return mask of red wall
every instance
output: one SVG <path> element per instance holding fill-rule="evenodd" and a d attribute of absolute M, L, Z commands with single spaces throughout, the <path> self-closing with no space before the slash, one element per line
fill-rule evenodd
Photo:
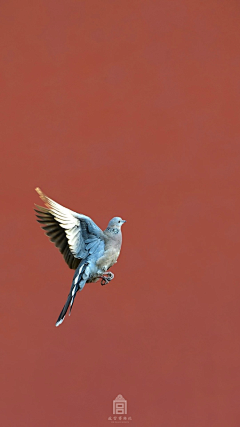
<path fill-rule="evenodd" d="M 111 425 L 112 401 L 119 393 L 128 400 L 129 425 L 139 427 L 239 427 L 240 291 L 239 250 L 240 234 L 239 209 L 240 151 L 239 96 L 240 6 L 235 0 L 120 0 L 34 0 L 8 0 L 0 4 L 1 90 L 1 281 L 0 303 L 1 363 L 0 424 L 5 427 L 43 427 L 64 426 L 99 427 Z M 116 278 L 110 285 L 90 284 L 77 296 L 72 313 L 58 329 L 54 326 L 70 288 L 72 274 L 56 249 L 44 235 L 35 220 L 32 208 L 39 200 L 33 189 L 37 186 L 61 204 L 90 216 L 104 229 L 112 216 L 121 216 L 128 221 L 123 228 L 123 249 L 118 263 L 113 269 Z"/>

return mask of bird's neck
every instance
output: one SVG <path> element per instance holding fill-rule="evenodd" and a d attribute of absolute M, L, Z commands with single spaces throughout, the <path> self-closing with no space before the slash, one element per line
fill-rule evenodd
<path fill-rule="evenodd" d="M 119 250 L 120 252 L 122 241 L 122 234 L 120 229 L 108 227 L 107 228 L 104 232 L 105 238 L 105 250 L 109 250 L 112 248 L 114 248 L 114 250 Z"/>
<path fill-rule="evenodd" d="M 114 234 L 118 234 L 120 231 L 120 229 L 116 228 L 107 227 L 106 231 L 108 231 L 110 233 Z"/>

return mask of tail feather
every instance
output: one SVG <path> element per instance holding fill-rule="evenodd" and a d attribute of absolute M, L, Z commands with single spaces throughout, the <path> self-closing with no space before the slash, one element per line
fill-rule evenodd
<path fill-rule="evenodd" d="M 71 315 L 71 312 L 73 305 L 76 295 L 76 291 L 73 297 L 72 296 L 70 303 L 69 316 Z"/>
<path fill-rule="evenodd" d="M 67 300 L 58 318 L 56 323 L 56 327 L 60 325 L 63 321 L 67 312 L 69 306 L 72 298 L 71 294 L 71 292 L 68 296 Z"/>
<path fill-rule="evenodd" d="M 56 323 L 56 327 L 60 325 L 63 321 L 65 317 L 69 307 L 70 305 L 69 316 L 70 316 L 73 305 L 76 295 L 79 290 L 82 290 L 85 284 L 87 279 L 86 272 L 86 268 L 88 264 L 89 263 L 85 263 L 78 269 L 77 269 L 73 279 L 73 281 L 70 292 L 67 298 L 67 300 L 58 318 Z"/>

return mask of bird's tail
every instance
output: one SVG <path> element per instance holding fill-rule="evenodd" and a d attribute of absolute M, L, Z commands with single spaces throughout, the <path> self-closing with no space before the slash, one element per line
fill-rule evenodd
<path fill-rule="evenodd" d="M 72 284 L 69 295 L 68 294 L 67 300 L 57 320 L 56 325 L 57 326 L 59 326 L 63 321 L 68 310 L 68 309 L 70 305 L 69 316 L 70 316 L 73 304 L 75 299 L 76 293 L 80 290 L 82 290 L 88 278 L 88 272 L 87 270 L 88 264 L 86 261 L 83 265 L 80 264 L 76 271 L 74 275 Z"/>

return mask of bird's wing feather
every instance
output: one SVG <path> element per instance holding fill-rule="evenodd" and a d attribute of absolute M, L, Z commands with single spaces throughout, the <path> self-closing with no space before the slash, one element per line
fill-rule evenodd
<path fill-rule="evenodd" d="M 36 190 L 47 207 L 43 207 L 36 205 L 36 212 L 37 220 L 41 225 L 50 239 L 60 251 L 63 255 L 65 260 L 70 268 L 76 269 L 81 259 L 85 259 L 88 255 L 93 253 L 93 249 L 98 249 L 99 243 L 103 244 L 104 239 L 102 230 L 88 217 L 77 213 L 69 209 L 62 206 L 46 196 L 38 187 Z"/>

